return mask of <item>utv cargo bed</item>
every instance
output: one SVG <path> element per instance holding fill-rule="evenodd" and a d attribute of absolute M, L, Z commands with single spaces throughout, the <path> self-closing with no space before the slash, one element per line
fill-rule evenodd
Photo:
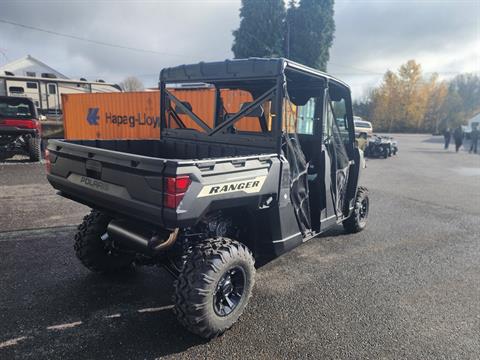
<path fill-rule="evenodd" d="M 263 154 L 253 155 L 254 149 L 242 149 L 226 146 L 193 144 L 189 141 L 183 143 L 159 140 L 102 140 L 80 141 L 52 140 L 49 143 L 50 162 L 54 165 L 48 179 L 54 188 L 58 189 L 61 195 L 93 208 L 97 208 L 157 225 L 167 227 L 181 224 L 186 225 L 199 214 L 197 212 L 205 210 L 202 206 L 192 206 L 189 210 L 165 208 L 164 178 L 173 178 L 177 176 L 188 176 L 193 181 L 188 191 L 199 192 L 203 186 L 214 182 L 223 183 L 236 179 L 240 180 L 266 176 L 277 154 Z M 187 159 L 191 154 L 204 155 L 205 159 Z"/>

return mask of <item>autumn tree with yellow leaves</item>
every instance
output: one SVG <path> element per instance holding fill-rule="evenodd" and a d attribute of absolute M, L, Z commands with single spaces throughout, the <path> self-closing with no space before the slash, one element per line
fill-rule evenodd
<path fill-rule="evenodd" d="M 399 68 L 397 72 L 387 71 L 380 86 L 372 90 L 364 100 L 355 102 L 354 107 L 355 114 L 363 117 L 372 122 L 375 131 L 392 132 L 428 132 L 437 133 L 448 126 L 452 127 L 464 121 L 466 117 L 471 116 L 480 111 L 480 101 L 469 94 L 480 92 L 480 80 L 478 76 L 468 76 L 461 78 L 457 77 L 449 82 L 441 81 L 436 73 L 427 78 L 422 73 L 421 65 L 414 60 L 410 60 Z M 466 88 L 470 91 L 460 92 Z"/>

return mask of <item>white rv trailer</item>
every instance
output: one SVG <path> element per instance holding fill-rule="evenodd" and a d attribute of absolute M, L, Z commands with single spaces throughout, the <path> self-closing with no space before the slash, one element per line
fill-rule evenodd
<path fill-rule="evenodd" d="M 62 114 L 61 98 L 61 94 L 87 93 L 110 92 L 121 92 L 120 86 L 111 83 L 107 83 L 102 80 L 92 81 L 88 81 L 84 79 L 77 80 L 58 78 L 53 74 L 42 74 L 42 77 L 30 76 L 17 76 L 5 70 L 5 74 L 0 74 L 0 96 L 25 96 L 31 98 L 34 102 L 40 114 L 48 115 L 49 114 Z"/>

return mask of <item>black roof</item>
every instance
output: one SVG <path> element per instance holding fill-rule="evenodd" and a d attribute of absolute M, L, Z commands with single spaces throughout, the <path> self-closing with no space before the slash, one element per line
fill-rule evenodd
<path fill-rule="evenodd" d="M 264 78 L 273 78 L 284 73 L 285 69 L 290 69 L 314 76 L 329 79 L 348 87 L 345 83 L 323 72 L 300 64 L 284 58 L 249 58 L 247 59 L 239 59 L 214 62 L 201 62 L 196 64 L 180 65 L 175 67 L 165 68 L 160 72 L 160 81 L 169 82 L 192 82 L 232 80 L 232 78 L 241 79 Z"/>

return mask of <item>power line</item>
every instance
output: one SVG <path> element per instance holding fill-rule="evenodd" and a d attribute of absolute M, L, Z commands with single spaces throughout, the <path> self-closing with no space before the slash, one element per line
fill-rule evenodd
<path fill-rule="evenodd" d="M 44 29 L 28 25 L 18 23 L 4 19 L 0 19 L 1 23 L 9 24 L 15 26 L 25 28 L 31 30 L 42 32 L 61 37 L 64 37 L 80 41 L 91 43 L 98 45 L 106 46 L 110 47 L 139 52 L 157 54 L 157 55 L 182 57 L 186 55 L 168 53 L 147 49 L 138 48 L 126 46 L 94 40 L 82 37 L 75 35 L 62 33 L 46 29 Z"/>
<path fill-rule="evenodd" d="M 27 29 L 41 32 L 56 36 L 63 37 L 85 42 L 92 43 L 98 45 L 138 52 L 148 53 L 165 56 L 184 57 L 185 55 L 161 52 L 155 50 L 131 47 L 118 44 L 115 44 L 86 38 L 75 35 L 62 33 L 51 30 L 36 27 L 29 25 L 22 24 L 8 20 L 0 19 L 0 23 L 3 23 Z M 379 76 L 385 75 L 382 73 L 342 64 L 330 62 L 328 65 L 346 68 L 362 72 L 366 75 L 369 74 Z M 358 73 L 349 73 L 332 71 L 332 73 L 345 76 L 358 76 L 363 75 Z M 438 74 L 451 75 L 459 74 L 460 72 L 451 72 L 437 72 Z M 249 33 L 250 36 L 254 37 L 257 41 L 262 42 L 257 38 Z M 4 57 L 8 59 L 6 54 L 2 53 Z M 436 72 L 425 72 L 431 74 Z"/>

